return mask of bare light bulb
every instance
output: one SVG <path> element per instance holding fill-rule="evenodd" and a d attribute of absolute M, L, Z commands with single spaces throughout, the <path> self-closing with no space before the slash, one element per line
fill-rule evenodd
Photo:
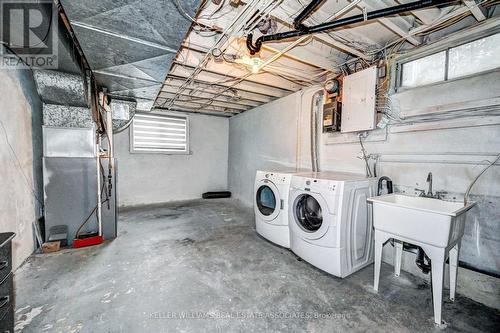
<path fill-rule="evenodd" d="M 259 61 L 260 59 L 256 57 L 252 58 L 251 57 L 252 62 L 251 71 L 253 74 L 258 74 L 260 70 L 260 65 Z"/>

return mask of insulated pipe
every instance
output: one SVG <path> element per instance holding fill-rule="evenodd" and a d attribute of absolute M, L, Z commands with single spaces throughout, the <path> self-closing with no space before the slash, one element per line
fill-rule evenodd
<path fill-rule="evenodd" d="M 344 18 L 310 27 L 304 30 L 294 30 L 286 32 L 260 36 L 256 41 L 254 46 L 253 41 L 253 34 L 249 33 L 247 37 L 247 47 L 252 55 L 259 52 L 264 42 L 282 40 L 331 30 L 345 26 L 361 22 L 398 14 L 429 7 L 440 5 L 446 5 L 457 2 L 457 0 L 423 0 L 377 10 L 362 14 Z"/>
<path fill-rule="evenodd" d="M 312 0 L 305 8 L 302 12 L 298 14 L 298 15 L 294 20 L 293 24 L 295 29 L 300 30 L 307 30 L 307 27 L 302 24 L 302 23 L 307 17 L 322 4 L 324 0 Z"/>

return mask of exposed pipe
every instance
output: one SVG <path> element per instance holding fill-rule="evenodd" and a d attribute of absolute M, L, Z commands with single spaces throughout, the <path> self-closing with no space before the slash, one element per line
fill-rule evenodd
<path fill-rule="evenodd" d="M 176 91 L 175 95 L 171 99 L 164 102 L 161 106 L 168 110 L 172 109 L 176 100 L 177 100 L 182 92 L 193 82 L 196 77 L 202 70 L 206 65 L 211 58 L 212 51 L 227 41 L 226 39 L 231 33 L 241 29 L 247 21 L 254 8 L 258 5 L 258 1 L 254 0 L 250 0 L 247 4 L 244 9 L 240 11 L 237 15 L 225 29 L 222 33 L 218 38 L 214 45 L 209 49 L 202 60 L 198 64 L 190 75 Z"/>
<path fill-rule="evenodd" d="M 313 0 L 306 6 L 302 12 L 298 14 L 293 23 L 294 28 L 298 30 L 307 30 L 307 26 L 303 25 L 303 21 L 309 17 L 313 11 L 314 11 L 325 1 L 323 0 Z"/>
<path fill-rule="evenodd" d="M 259 71 L 260 70 L 283 55 L 295 47 L 309 38 L 309 36 L 303 36 L 290 44 L 284 49 L 280 51 L 274 56 L 272 57 L 259 67 Z M 358 3 L 362 0 L 355 0 L 344 7 L 327 19 L 329 21 L 337 17 L 342 15 L 347 12 L 352 8 Z M 251 45 L 251 39 L 250 42 L 247 38 L 247 48 L 251 48 L 248 45 L 249 41 Z M 249 29 L 250 31 L 254 29 Z"/>
<path fill-rule="evenodd" d="M 304 30 L 294 30 L 286 32 L 260 36 L 253 45 L 253 34 L 249 33 L 247 37 L 247 47 L 252 55 L 259 52 L 264 42 L 282 40 L 331 30 L 356 23 L 367 21 L 393 15 L 401 14 L 406 12 L 439 5 L 446 5 L 457 2 L 457 0 L 423 0 L 377 10 L 362 14 L 344 18 L 310 27 Z"/>
<path fill-rule="evenodd" d="M 324 93 L 323 88 L 314 93 L 312 97 L 311 104 L 311 117 L 310 121 L 311 143 L 311 164 L 313 172 L 319 172 L 319 165 L 318 142 L 318 111 L 322 101 L 323 101 Z"/>

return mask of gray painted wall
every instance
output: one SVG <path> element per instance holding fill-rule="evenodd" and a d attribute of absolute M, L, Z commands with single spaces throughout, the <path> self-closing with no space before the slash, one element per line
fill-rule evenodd
<path fill-rule="evenodd" d="M 200 198 L 202 193 L 209 191 L 227 190 L 228 148 L 228 131 L 229 123 L 227 118 L 190 114 L 190 145 L 191 155 L 175 155 L 138 153 L 130 154 L 129 149 L 129 129 L 115 135 L 115 153 L 118 160 L 118 197 L 120 206 L 128 206 Z"/>
<path fill-rule="evenodd" d="M 0 232 L 13 232 L 17 234 L 13 241 L 13 269 L 17 268 L 34 251 L 34 243 L 32 223 L 40 216 L 40 207 L 32 194 L 32 189 L 42 200 L 42 137 L 41 132 L 42 106 L 35 88 L 32 74 L 30 70 L 10 70 L 0 69 L 0 120 L 3 125 L 3 129 L 0 125 L 0 185 L 2 189 L 0 193 Z M 8 145 L 7 138 L 16 154 L 17 160 Z"/>
<path fill-rule="evenodd" d="M 415 187 L 424 188 L 427 174 L 431 170 L 434 175 L 434 190 L 445 190 L 458 199 L 462 196 L 471 180 L 478 174 L 484 165 L 476 165 L 486 159 L 492 159 L 491 154 L 500 152 L 500 121 L 499 117 L 492 125 L 482 126 L 461 125 L 455 128 L 414 131 L 399 133 L 382 130 L 374 131 L 366 140 L 365 147 L 369 153 L 381 154 L 381 162 L 378 166 L 379 174 L 391 176 L 400 191 L 413 192 Z M 310 168 L 310 101 L 315 89 L 309 89 L 246 112 L 230 119 L 229 152 L 229 185 L 234 197 L 248 205 L 252 205 L 254 176 L 257 169 L 296 168 Z M 477 248 L 463 249 L 461 258 L 476 255 L 476 260 L 481 260 L 494 266 L 500 262 L 498 247 L 500 236 L 498 232 L 500 206 L 488 204 L 500 201 L 500 168 L 496 166 L 490 169 L 476 184 L 472 192 L 480 203 L 469 220 L 464 242 L 467 237 L 467 246 L 475 245 L 471 239 L 477 240 Z M 322 135 L 320 145 L 320 166 L 322 170 L 345 171 L 364 173 L 364 163 L 359 158 L 361 150 L 356 136 L 347 134 Z M 486 304 L 500 308 L 500 285 L 497 279 L 460 268 L 459 292 Z M 406 254 L 402 268 L 416 275 L 420 273 L 414 264 L 414 255 Z M 483 85 L 486 95 L 498 95 L 497 85 Z M 454 82 L 454 90 L 449 90 L 450 97 L 464 89 L 457 89 L 458 83 Z M 391 253 L 386 250 L 384 259 L 391 263 Z M 432 93 L 433 87 L 426 92 L 418 91 L 421 96 Z M 415 97 L 406 92 L 405 98 L 418 101 Z M 471 100 L 489 97 L 474 95 Z M 462 80 L 464 87 L 472 83 L 467 80 Z M 472 84 L 482 84 L 479 79 Z M 500 81 L 497 71 L 496 82 Z"/>

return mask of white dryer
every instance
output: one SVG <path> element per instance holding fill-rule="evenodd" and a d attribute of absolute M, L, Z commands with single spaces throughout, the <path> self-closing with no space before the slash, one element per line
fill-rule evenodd
<path fill-rule="evenodd" d="M 276 172 L 274 171 L 261 171 L 257 170 L 256 174 L 254 190 L 254 206 L 256 226 L 257 233 L 272 242 L 286 248 L 290 248 L 290 235 L 288 219 L 288 198 L 291 180 L 293 172 L 283 171 Z"/>
<path fill-rule="evenodd" d="M 367 178 L 363 175 L 347 173 L 321 172 L 293 175 L 290 188 L 289 206 L 291 245 L 291 250 L 300 257 L 311 264 L 333 275 L 343 278 L 373 262 L 373 238 L 371 208 L 367 203 L 367 199 L 375 194 L 376 186 L 376 178 Z"/>

